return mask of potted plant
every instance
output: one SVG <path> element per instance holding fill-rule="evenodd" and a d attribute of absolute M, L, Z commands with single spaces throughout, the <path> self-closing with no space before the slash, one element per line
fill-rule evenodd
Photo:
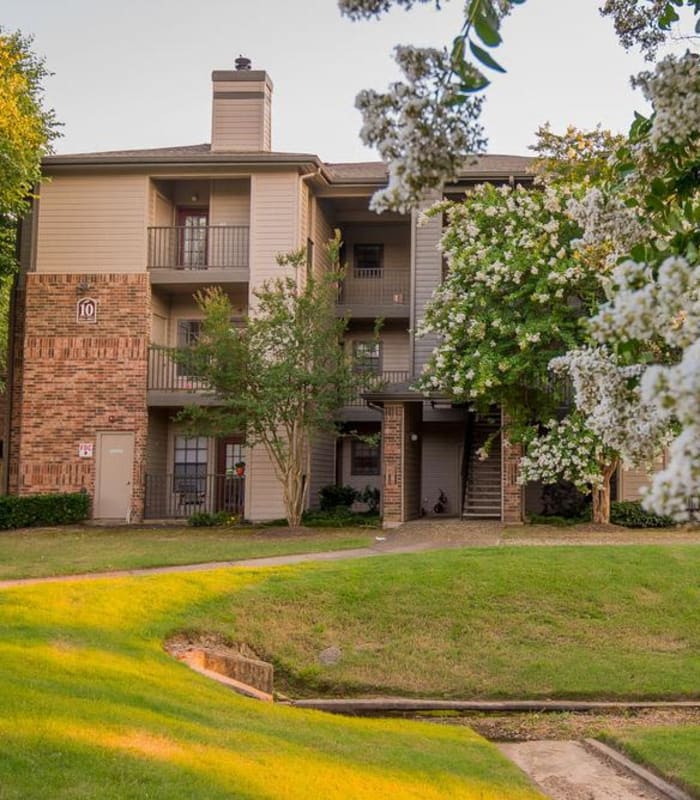
<path fill-rule="evenodd" d="M 235 466 L 236 475 L 240 477 L 244 476 L 245 470 L 245 462 L 241 461 L 235 463 L 234 468 Z"/>

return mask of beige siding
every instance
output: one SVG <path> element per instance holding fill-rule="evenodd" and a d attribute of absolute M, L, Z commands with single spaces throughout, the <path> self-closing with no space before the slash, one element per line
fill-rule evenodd
<path fill-rule="evenodd" d="M 310 508 L 318 508 L 319 502 L 319 490 L 324 486 L 335 483 L 335 465 L 336 443 L 335 436 L 327 433 L 318 436 L 311 448 L 311 461 L 309 493 L 308 503 Z"/>
<path fill-rule="evenodd" d="M 383 265 L 385 269 L 405 269 L 408 275 L 410 267 L 410 226 L 401 223 L 388 225 L 372 224 L 366 225 L 348 224 L 342 225 L 342 235 L 346 248 L 346 256 L 349 267 L 353 266 L 353 249 L 355 244 L 383 244 L 384 261 Z"/>
<path fill-rule="evenodd" d="M 440 489 L 444 491 L 448 499 L 446 514 L 456 516 L 460 514 L 461 492 L 461 477 L 464 431 L 464 426 L 460 423 L 424 423 L 422 432 L 421 505 L 429 515 L 439 498 Z"/>
<path fill-rule="evenodd" d="M 421 225 L 414 228 L 414 287 L 412 303 L 411 328 L 415 330 L 423 319 L 426 304 L 431 297 L 434 289 L 440 284 L 442 277 L 442 256 L 437 247 L 441 234 L 442 220 L 438 217 L 429 220 Z M 437 337 L 431 334 L 414 340 L 413 369 L 414 375 L 419 375 L 437 343 Z"/>
<path fill-rule="evenodd" d="M 262 521 L 285 518 L 285 511 L 282 498 L 282 486 L 275 476 L 273 466 L 263 447 L 259 445 L 248 451 L 248 457 L 246 469 L 246 518 L 252 521 Z"/>
<path fill-rule="evenodd" d="M 630 501 L 640 500 L 640 490 L 646 488 L 650 485 L 653 474 L 661 470 L 665 467 L 665 458 L 659 458 L 654 464 L 650 473 L 646 470 L 642 468 L 633 468 L 627 469 L 623 467 L 619 472 L 618 495 L 621 500 Z"/>
<path fill-rule="evenodd" d="M 312 198 L 312 209 L 311 238 L 314 242 L 315 256 L 315 266 L 317 274 L 330 268 L 330 261 L 327 251 L 327 244 L 333 236 L 333 225 L 324 212 L 322 205 L 317 201 Z"/>
<path fill-rule="evenodd" d="M 298 215 L 297 211 L 298 195 L 297 185 L 298 177 L 294 172 L 257 174 L 251 178 L 251 243 L 250 286 L 251 290 L 266 280 L 284 275 L 284 271 L 276 263 L 276 256 L 291 252 L 299 247 Z"/>
<path fill-rule="evenodd" d="M 224 225 L 247 226 L 250 222 L 250 183 L 248 179 L 213 181 L 211 187 L 210 212 L 209 216 L 211 225 Z"/>
<path fill-rule="evenodd" d="M 379 334 L 381 345 L 382 362 L 381 367 L 382 371 L 409 371 L 409 331 L 393 330 L 381 330 Z M 375 334 L 370 330 L 354 330 L 346 334 L 345 341 L 349 352 L 353 351 L 353 342 L 358 341 L 365 342 L 372 339 Z"/>
<path fill-rule="evenodd" d="M 135 272 L 145 270 L 148 182 L 145 176 L 54 176 L 52 181 L 41 186 L 40 222 L 37 245 L 37 271 L 62 273 L 81 272 Z"/>

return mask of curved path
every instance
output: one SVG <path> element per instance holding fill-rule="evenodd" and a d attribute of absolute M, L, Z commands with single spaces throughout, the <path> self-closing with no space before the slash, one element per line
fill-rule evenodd
<path fill-rule="evenodd" d="M 570 546 L 700 544 L 700 529 L 686 529 L 630 530 L 617 526 L 583 525 L 567 528 L 548 526 L 505 526 L 499 521 L 465 521 L 454 519 L 423 519 L 407 523 L 398 528 L 377 533 L 374 544 L 367 547 L 343 550 L 187 564 L 42 577 L 0 580 L 0 589 L 51 582 L 91 580 L 120 577 L 202 571 L 233 567 L 272 567 L 318 561 L 331 561 L 433 550 L 472 547 Z"/>

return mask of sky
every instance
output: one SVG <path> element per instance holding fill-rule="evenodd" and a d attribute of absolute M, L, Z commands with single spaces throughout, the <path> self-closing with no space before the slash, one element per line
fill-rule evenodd
<path fill-rule="evenodd" d="M 34 35 L 34 51 L 43 56 L 53 76 L 45 81 L 45 101 L 63 124 L 63 136 L 54 146 L 59 153 L 195 144 L 210 141 L 212 69 L 233 69 L 234 59 L 241 54 L 251 58 L 254 69 L 266 69 L 274 83 L 272 147 L 278 151 L 315 153 L 328 162 L 374 160 L 378 156 L 359 142 L 360 116 L 353 99 L 362 88 L 384 89 L 399 76 L 391 54 L 396 43 L 439 46 L 449 43 L 462 26 L 462 0 L 446 0 L 442 12 L 425 5 L 407 12 L 399 7 L 379 20 L 353 22 L 340 16 L 335 0 L 103 0 L 4 0 L 0 18 L 2 28 Z M 615 131 L 627 131 L 635 110 L 648 111 L 642 97 L 629 86 L 629 76 L 646 67 L 639 54 L 626 54 L 618 43 L 610 20 L 599 17 L 596 0 L 530 0 L 516 9 L 503 25 L 504 44 L 493 53 L 508 71 L 489 86 L 483 119 L 491 153 L 527 155 L 537 127 L 548 120 L 556 131 L 571 123 L 586 129 L 598 123 Z"/>

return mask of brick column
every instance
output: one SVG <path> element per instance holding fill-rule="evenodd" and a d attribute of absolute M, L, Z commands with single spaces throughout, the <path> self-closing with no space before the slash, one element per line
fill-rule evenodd
<path fill-rule="evenodd" d="M 397 526 L 406 521 L 418 517 L 420 510 L 420 479 L 421 451 L 420 436 L 414 442 L 411 437 L 412 433 L 418 434 L 421 417 L 421 405 L 417 403 L 395 403 L 385 403 L 382 436 L 383 458 L 383 525 L 388 528 Z"/>
<path fill-rule="evenodd" d="M 524 487 L 518 483 L 519 463 L 522 456 L 522 445 L 512 443 L 508 440 L 507 431 L 508 418 L 502 413 L 502 522 L 520 525 L 523 521 L 524 495 Z"/>

